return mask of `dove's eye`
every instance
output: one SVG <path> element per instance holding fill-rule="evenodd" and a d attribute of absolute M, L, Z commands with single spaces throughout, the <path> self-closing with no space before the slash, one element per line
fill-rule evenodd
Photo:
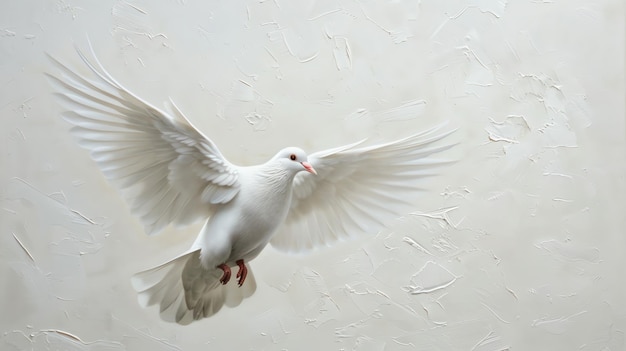
<path fill-rule="evenodd" d="M 295 161 L 296 159 L 296 155 L 295 154 L 291 154 L 289 158 L 291 159 L 289 160 Z"/>

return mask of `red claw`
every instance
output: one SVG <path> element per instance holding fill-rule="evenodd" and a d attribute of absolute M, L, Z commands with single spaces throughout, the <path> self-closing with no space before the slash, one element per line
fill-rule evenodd
<path fill-rule="evenodd" d="M 216 267 L 222 269 L 223 273 L 223 275 L 220 280 L 220 283 L 224 285 L 227 284 L 230 279 L 231 275 L 231 270 L 229 266 L 225 264 L 221 264 Z M 239 272 L 237 276 L 239 277 Z"/>
<path fill-rule="evenodd" d="M 238 279 L 238 284 L 240 288 L 243 284 L 246 278 L 247 274 L 247 268 L 245 264 L 243 259 L 241 259 L 236 261 L 236 262 L 239 267 L 239 268 L 238 272 L 236 276 Z"/>

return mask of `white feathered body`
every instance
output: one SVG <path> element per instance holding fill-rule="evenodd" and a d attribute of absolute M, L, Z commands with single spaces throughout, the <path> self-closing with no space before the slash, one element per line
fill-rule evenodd
<path fill-rule="evenodd" d="M 207 222 L 193 245 L 192 249 L 201 249 L 201 264 L 207 269 L 214 268 L 223 262 L 232 267 L 236 266 L 236 261 L 242 259 L 246 262 L 253 261 L 269 242 L 272 236 L 284 221 L 288 213 L 290 207 L 294 174 L 277 167 L 270 162 L 261 166 L 239 167 L 239 178 L 242 184 L 238 194 L 229 202 L 218 207 Z"/>

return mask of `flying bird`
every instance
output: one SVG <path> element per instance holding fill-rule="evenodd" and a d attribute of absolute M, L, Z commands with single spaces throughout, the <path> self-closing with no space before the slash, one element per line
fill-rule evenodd
<path fill-rule="evenodd" d="M 277 249 L 292 252 L 303 252 L 363 233 L 376 233 L 388 222 L 410 211 L 420 191 L 420 180 L 436 175 L 440 167 L 451 161 L 436 156 L 455 145 L 446 138 L 454 131 L 442 125 L 389 143 L 366 146 L 363 141 L 310 154 L 297 147 L 286 147 L 262 165 L 237 166 L 223 156 L 215 143 L 193 126 L 171 100 L 167 110 L 159 109 L 128 90 L 107 72 L 92 51 L 93 61 L 77 49 L 79 55 L 91 72 L 87 78 L 50 56 L 59 71 L 56 75 L 48 74 L 58 99 L 67 108 L 62 117 L 73 125 L 71 132 L 90 154 L 108 180 L 119 188 L 148 234 L 156 234 L 169 225 L 186 225 L 202 220 L 205 224 L 190 249 L 166 263 L 136 274 L 130 279 L 142 306 L 159 305 L 161 318 L 167 321 L 185 324 L 214 315 L 225 305 L 233 308 L 255 292 L 256 283 L 249 264 L 269 243 Z"/>

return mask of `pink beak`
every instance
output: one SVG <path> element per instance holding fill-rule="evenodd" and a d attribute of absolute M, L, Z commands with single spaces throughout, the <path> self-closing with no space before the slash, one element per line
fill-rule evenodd
<path fill-rule="evenodd" d="M 305 170 L 312 174 L 317 175 L 317 173 L 313 167 L 312 167 L 310 163 L 306 162 L 301 162 L 302 166 L 306 169 Z"/>

